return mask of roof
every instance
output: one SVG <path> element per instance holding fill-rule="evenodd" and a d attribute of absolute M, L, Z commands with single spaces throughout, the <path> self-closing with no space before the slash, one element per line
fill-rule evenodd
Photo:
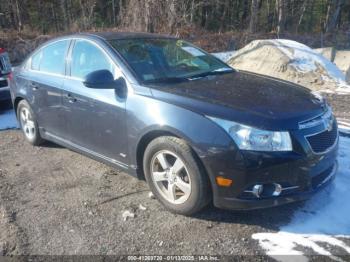
<path fill-rule="evenodd" d="M 159 34 L 146 33 L 136 32 L 88 32 L 86 33 L 81 33 L 80 35 L 92 36 L 96 36 L 104 39 L 105 40 L 125 39 L 129 39 L 146 38 L 177 38 L 172 36 Z"/>

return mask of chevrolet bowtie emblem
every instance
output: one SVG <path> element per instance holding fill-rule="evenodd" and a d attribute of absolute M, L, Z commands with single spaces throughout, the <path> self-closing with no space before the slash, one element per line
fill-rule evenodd
<path fill-rule="evenodd" d="M 333 127 L 333 118 L 325 118 L 327 119 L 323 119 L 325 128 L 328 130 L 326 131 L 331 131 Z"/>

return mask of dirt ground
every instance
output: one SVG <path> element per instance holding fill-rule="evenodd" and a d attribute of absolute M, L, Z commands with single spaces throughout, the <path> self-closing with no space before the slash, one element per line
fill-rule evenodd
<path fill-rule="evenodd" d="M 186 217 L 169 213 L 154 199 L 148 197 L 149 190 L 145 182 L 114 170 L 105 165 L 67 149 L 48 143 L 40 147 L 34 147 L 25 142 L 19 130 L 0 131 L 0 255 L 90 255 L 125 255 L 130 254 L 175 255 L 228 255 L 233 254 L 244 255 L 265 254 L 257 242 L 250 237 L 257 232 L 275 232 L 280 226 L 289 222 L 294 212 L 304 204 L 298 203 L 272 209 L 244 212 L 236 212 L 220 210 L 210 206 L 194 217 Z M 334 102 L 340 100 L 333 95 L 329 97 L 331 104 L 337 104 L 336 113 L 349 118 L 349 96 L 341 96 L 342 105 Z M 122 215 L 125 209 L 135 213 L 135 217 L 124 220 Z M 139 209 L 141 204 L 146 210 Z"/>
<path fill-rule="evenodd" d="M 325 93 L 321 94 L 323 95 L 332 107 L 332 109 L 338 120 L 339 119 L 344 119 L 348 121 L 350 124 L 350 95 L 335 94 L 329 93 Z"/>
<path fill-rule="evenodd" d="M 196 217 L 191 218 L 169 213 L 155 200 L 148 197 L 149 190 L 145 182 L 113 170 L 106 166 L 79 154 L 52 144 L 47 144 L 41 147 L 34 147 L 25 142 L 20 131 L 2 131 L 0 135 L 0 173 L 0 203 L 1 208 L 0 241 L 1 252 L 8 255 L 23 254 L 39 255 L 54 254 L 64 254 L 68 255 L 79 254 L 179 254 L 183 255 L 196 254 L 264 254 L 250 237 L 255 232 L 275 230 L 283 223 L 287 223 L 293 211 L 299 204 L 276 209 L 241 213 L 219 210 L 210 206 Z M 135 212 L 135 218 L 130 218 L 124 221 L 122 215 L 126 209 Z M 138 208 L 141 203 L 147 210 Z"/>

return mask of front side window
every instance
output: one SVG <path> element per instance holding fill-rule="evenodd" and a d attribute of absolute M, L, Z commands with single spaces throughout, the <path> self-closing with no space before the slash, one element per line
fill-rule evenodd
<path fill-rule="evenodd" d="M 210 74 L 217 74 L 233 72 L 233 69 L 213 56 L 190 44 L 182 40 L 162 38 L 159 39 L 153 38 L 151 39 L 118 39 L 109 41 L 112 46 L 120 53 L 142 82 L 152 82 L 169 81 L 173 79 L 189 79 Z"/>
<path fill-rule="evenodd" d="M 40 60 L 39 71 L 48 73 L 52 73 L 62 75 L 64 75 L 65 71 L 65 61 L 67 50 L 69 46 L 69 40 L 63 40 L 50 44 L 43 48 L 40 52 L 33 56 L 32 61 L 32 69 L 37 70 L 38 61 Z M 41 55 L 41 60 L 40 58 Z"/>
<path fill-rule="evenodd" d="M 72 54 L 71 69 L 71 76 L 82 79 L 87 75 L 92 72 L 105 69 L 110 71 L 110 72 L 114 73 L 114 67 L 113 65 L 102 51 L 98 47 L 91 43 L 87 41 L 83 40 L 77 40 L 74 47 Z"/>

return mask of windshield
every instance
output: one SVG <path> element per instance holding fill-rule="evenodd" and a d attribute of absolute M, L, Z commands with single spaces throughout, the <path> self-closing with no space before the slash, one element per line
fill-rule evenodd
<path fill-rule="evenodd" d="M 142 82 L 158 82 L 178 80 L 188 80 L 212 74 L 219 74 L 233 72 L 233 69 L 218 59 L 196 47 L 184 41 L 176 39 L 159 39 L 154 38 L 150 39 L 122 39 L 109 41 L 112 46 L 120 53 Z"/>

